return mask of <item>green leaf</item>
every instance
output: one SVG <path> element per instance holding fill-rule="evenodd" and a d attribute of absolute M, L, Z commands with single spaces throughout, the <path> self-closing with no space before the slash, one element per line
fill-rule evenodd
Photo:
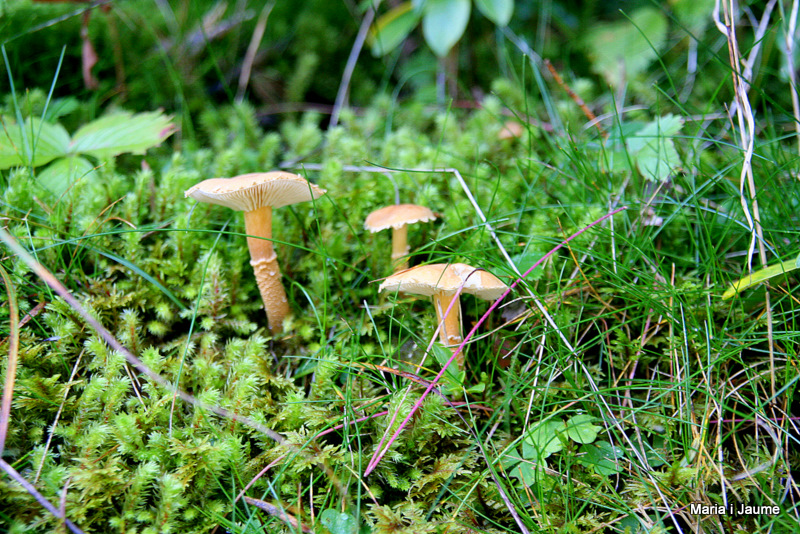
<path fill-rule="evenodd" d="M 419 14 L 413 10 L 411 2 L 404 2 L 387 12 L 376 20 L 368 35 L 368 39 L 373 56 L 380 57 L 394 50 L 408 35 L 419 22 Z"/>
<path fill-rule="evenodd" d="M 790 260 L 758 270 L 749 275 L 742 278 L 733 284 L 726 290 L 722 296 L 723 299 L 727 299 L 744 290 L 752 286 L 765 281 L 779 275 L 787 273 L 800 268 L 798 264 L 799 257 L 795 260 Z"/>
<path fill-rule="evenodd" d="M 525 252 L 514 256 L 513 255 L 512 260 L 516 266 L 520 273 L 525 273 L 529 269 L 545 255 L 537 252 Z M 540 266 L 529 274 L 525 280 L 532 281 L 540 279 L 543 275 L 544 269 Z"/>
<path fill-rule="evenodd" d="M 26 118 L 21 129 L 15 119 L 4 115 L 0 120 L 2 124 L 2 131 L 0 131 L 0 169 L 5 169 L 17 166 L 41 166 L 59 157 L 66 155 L 69 143 L 69 134 L 61 125 L 44 122 L 37 118 Z"/>
<path fill-rule="evenodd" d="M 77 156 L 63 158 L 54 162 L 37 175 L 37 179 L 42 186 L 57 196 L 62 195 L 72 184 L 76 179 L 91 178 L 97 175 L 94 165 L 84 158 Z"/>
<path fill-rule="evenodd" d="M 617 459 L 624 457 L 624 450 L 619 447 L 613 446 L 609 443 L 605 441 L 600 441 L 594 444 L 586 444 L 582 446 L 580 450 L 582 454 L 580 462 L 592 469 L 597 473 L 606 476 L 612 475 L 620 472 L 622 468 Z"/>
<path fill-rule="evenodd" d="M 680 164 L 680 160 L 672 140 L 673 136 L 679 133 L 683 123 L 683 118 L 669 114 L 648 123 L 634 135 L 627 138 L 627 146 L 630 153 L 635 155 L 635 160 L 640 172 L 645 178 L 660 182 L 666 180 Z"/>
<path fill-rule="evenodd" d="M 595 418 L 587 414 L 582 414 L 573 417 L 568 420 L 566 424 L 568 437 L 578 443 L 585 444 L 593 442 L 597 438 L 598 434 L 602 427 L 592 424 Z"/>
<path fill-rule="evenodd" d="M 425 6 L 422 24 L 424 37 L 429 46 L 438 57 L 444 57 L 461 37 L 465 31 L 469 18 L 471 6 L 470 0 L 428 0 Z"/>
<path fill-rule="evenodd" d="M 432 352 L 435 358 L 440 365 L 440 366 L 444 366 L 453 354 L 452 351 L 440 343 L 437 342 L 432 345 Z M 447 375 L 456 381 L 461 375 L 461 370 L 460 370 L 456 359 L 455 358 L 445 371 L 445 375 Z"/>
<path fill-rule="evenodd" d="M 563 445 L 558 436 L 559 432 L 564 431 L 564 425 L 563 421 L 547 421 L 538 425 L 529 432 L 523 441 L 522 449 L 524 458 L 535 461 L 541 461 L 553 454 L 562 450 Z"/>
<path fill-rule="evenodd" d="M 634 12 L 629 20 L 597 25 L 589 31 L 582 43 L 592 63 L 593 71 L 604 77 L 611 86 L 619 86 L 627 79 L 642 73 L 658 55 L 659 50 L 666 44 L 667 28 L 667 21 L 661 10 L 649 7 L 645 7 Z"/>
<path fill-rule="evenodd" d="M 476 6 L 482 14 L 488 18 L 498 26 L 506 26 L 509 22 L 513 13 L 514 7 L 514 0 L 475 0 Z"/>
<path fill-rule="evenodd" d="M 158 145 L 174 132 L 174 127 L 170 118 L 159 111 L 135 114 L 128 112 L 120 112 L 104 116 L 82 127 L 74 134 L 70 149 L 70 153 L 89 155 L 104 160 L 123 153 L 144 154 L 146 150 Z"/>
<path fill-rule="evenodd" d="M 358 531 L 358 523 L 354 517 L 346 513 L 340 512 L 334 509 L 325 509 L 320 515 L 320 521 L 325 528 L 332 534 L 356 534 Z"/>

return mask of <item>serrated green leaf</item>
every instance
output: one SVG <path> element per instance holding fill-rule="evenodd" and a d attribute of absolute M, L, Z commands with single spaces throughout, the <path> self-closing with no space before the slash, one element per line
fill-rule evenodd
<path fill-rule="evenodd" d="M 66 155 L 69 142 L 69 133 L 59 124 L 44 122 L 37 118 L 26 118 L 21 129 L 15 119 L 4 115 L 0 120 L 2 120 L 2 131 L 0 131 L 0 169 L 5 169 L 17 166 L 41 166 L 59 157 Z"/>
<path fill-rule="evenodd" d="M 475 0 L 476 6 L 482 14 L 488 18 L 498 26 L 506 26 L 509 22 L 513 13 L 514 7 L 514 0 Z"/>
<path fill-rule="evenodd" d="M 143 154 L 148 149 L 158 145 L 174 132 L 174 126 L 169 117 L 160 112 L 150 112 L 134 114 L 127 112 L 120 112 L 104 116 L 80 128 L 74 135 L 70 147 L 70 153 L 90 155 L 102 160 L 124 153 Z"/>
<path fill-rule="evenodd" d="M 425 6 L 422 24 L 425 40 L 435 54 L 440 58 L 446 56 L 455 43 L 461 38 L 466 28 L 469 18 L 471 6 L 470 0 L 428 0 Z"/>
<path fill-rule="evenodd" d="M 547 421 L 536 426 L 525 436 L 522 446 L 523 457 L 529 460 L 536 461 L 541 461 L 553 454 L 562 450 L 563 446 L 558 434 L 565 429 L 563 421 Z"/>
<path fill-rule="evenodd" d="M 566 424 L 567 434 L 569 438 L 578 443 L 584 444 L 591 443 L 596 440 L 598 434 L 602 427 L 592 424 L 595 418 L 587 414 L 580 414 L 569 419 Z"/>
<path fill-rule="evenodd" d="M 377 19 L 373 25 L 368 35 L 368 40 L 373 56 L 380 57 L 394 50 L 408 35 L 419 22 L 419 13 L 413 10 L 411 2 L 404 2 L 389 11 Z"/>
<path fill-rule="evenodd" d="M 62 195 L 77 179 L 90 178 L 96 174 L 95 167 L 87 159 L 77 156 L 62 158 L 52 163 L 37 175 L 37 179 L 40 184 L 56 196 Z"/>
<path fill-rule="evenodd" d="M 340 512 L 334 509 L 325 509 L 320 515 L 320 521 L 325 528 L 332 534 L 356 534 L 358 531 L 358 523 L 354 517 L 346 513 Z"/>
<path fill-rule="evenodd" d="M 779 275 L 787 273 L 800 268 L 797 260 L 789 260 L 775 265 L 769 266 L 754 272 L 751 274 L 742 278 L 731 285 L 722 295 L 722 300 L 727 299 L 744 290 L 752 286 L 760 283 Z"/>
<path fill-rule="evenodd" d="M 665 45 L 667 33 L 667 19 L 661 10 L 649 7 L 645 7 L 634 12 L 629 20 L 597 25 L 589 31 L 582 43 L 592 63 L 593 71 L 604 77 L 609 84 L 616 87 L 622 84 L 627 78 L 634 77 L 643 72 L 658 55 L 659 50 Z"/>

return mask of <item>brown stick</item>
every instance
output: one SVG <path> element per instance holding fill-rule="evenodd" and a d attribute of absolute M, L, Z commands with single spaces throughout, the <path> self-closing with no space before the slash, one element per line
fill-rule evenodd
<path fill-rule="evenodd" d="M 591 111 L 579 95 L 577 95 L 561 77 L 549 60 L 545 59 L 544 63 L 560 87 L 565 90 L 572 100 L 577 104 L 589 121 L 593 123 L 603 138 L 607 139 L 609 135 L 600 125 L 595 114 Z"/>

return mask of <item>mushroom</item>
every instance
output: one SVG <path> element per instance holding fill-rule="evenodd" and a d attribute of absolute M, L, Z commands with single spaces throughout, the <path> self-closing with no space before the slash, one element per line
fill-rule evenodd
<path fill-rule="evenodd" d="M 395 273 L 384 280 L 379 287 L 379 291 L 402 292 L 427 296 L 432 296 L 440 328 L 440 342 L 455 352 L 462 340 L 460 314 L 460 303 L 456 296 L 458 289 L 463 286 L 462 292 L 472 294 L 480 298 L 493 301 L 499 298 L 507 288 L 505 284 L 489 272 L 461 263 L 452 264 L 435 264 L 423 265 Z M 464 359 L 463 350 L 457 357 L 458 364 L 463 368 Z M 442 318 L 454 297 L 456 300 L 447 316 Z"/>
<path fill-rule="evenodd" d="M 407 225 L 419 222 L 428 222 L 436 219 L 436 215 L 428 208 L 412 204 L 396 204 L 379 209 L 368 214 L 363 227 L 373 233 L 389 228 L 393 228 L 392 243 L 392 261 L 395 273 L 408 267 L 407 259 L 403 259 L 410 251 L 407 240 Z"/>
<path fill-rule="evenodd" d="M 504 123 L 503 128 L 499 131 L 498 135 L 498 139 L 503 140 L 513 139 L 520 138 L 524 132 L 524 128 L 520 123 L 515 121 L 509 120 Z"/>
<path fill-rule="evenodd" d="M 318 198 L 326 192 L 297 174 L 279 171 L 246 174 L 231 178 L 212 178 L 199 183 L 185 192 L 185 196 L 203 202 L 221 205 L 239 211 L 244 211 L 248 247 L 251 255 L 251 262 L 267 315 L 269 327 L 273 335 L 281 332 L 284 318 L 289 313 L 289 306 L 281 280 L 281 275 L 272 241 L 272 209 Z"/>

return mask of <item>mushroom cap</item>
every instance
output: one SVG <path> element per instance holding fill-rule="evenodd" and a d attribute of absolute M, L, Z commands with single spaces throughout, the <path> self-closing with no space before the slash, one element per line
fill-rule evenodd
<path fill-rule="evenodd" d="M 423 265 L 404 270 L 387 277 L 379 287 L 379 291 L 396 291 L 428 296 L 436 294 L 453 295 L 463 283 L 463 293 L 469 293 L 486 300 L 496 300 L 506 291 L 507 286 L 495 276 L 490 273 L 462 263 L 453 264 L 435 264 Z"/>
<path fill-rule="evenodd" d="M 429 208 L 412 204 L 398 204 L 384 207 L 370 213 L 365 220 L 364 227 L 371 232 L 377 232 L 385 229 L 392 228 L 398 229 L 405 225 L 412 224 L 419 222 L 427 222 L 435 220 L 437 217 Z"/>
<path fill-rule="evenodd" d="M 298 175 L 281 171 L 274 171 L 265 173 L 251 173 L 229 178 L 213 178 L 202 181 L 186 191 L 185 196 L 203 202 L 220 205 L 236 210 L 248 212 L 266 206 L 277 208 L 317 198 L 327 192 Z"/>
<path fill-rule="evenodd" d="M 498 134 L 498 138 L 502 140 L 518 138 L 522 136 L 524 129 L 520 123 L 516 121 L 509 120 L 504 123 L 503 127 Z"/>

